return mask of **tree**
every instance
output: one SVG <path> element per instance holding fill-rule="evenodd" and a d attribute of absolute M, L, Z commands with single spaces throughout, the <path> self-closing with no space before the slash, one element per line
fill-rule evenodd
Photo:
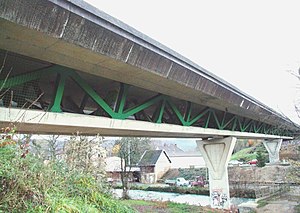
<path fill-rule="evenodd" d="M 106 154 L 105 149 L 100 146 L 103 142 L 103 138 L 97 135 L 96 137 L 91 137 L 83 136 L 78 134 L 71 136 L 70 140 L 66 143 L 64 148 L 65 150 L 65 159 L 68 166 L 71 170 L 75 170 L 81 172 L 85 174 L 89 174 L 93 176 L 101 181 L 105 175 L 105 170 L 104 172 L 105 165 L 105 161 L 104 159 Z"/>
<path fill-rule="evenodd" d="M 260 148 L 257 150 L 256 156 L 257 160 L 257 166 L 260 167 L 264 167 L 266 164 L 266 156 L 264 151 Z"/>
<path fill-rule="evenodd" d="M 59 140 L 60 135 L 50 135 L 45 139 L 36 139 L 32 140 L 32 144 L 31 151 L 36 155 L 44 160 L 48 160 L 53 161 L 58 160 L 59 156 L 61 154 L 60 152 L 64 145 L 63 142 Z M 60 145 L 59 143 L 62 143 L 60 147 Z"/>
<path fill-rule="evenodd" d="M 129 199 L 128 190 L 129 192 L 129 186 L 130 172 L 132 167 L 137 165 L 137 164 L 141 157 L 144 152 L 145 151 L 150 149 L 150 139 L 148 138 L 137 138 L 125 137 L 118 140 L 117 140 L 114 147 L 113 148 L 113 152 L 121 158 L 121 178 L 123 193 L 122 195 L 123 199 Z"/>

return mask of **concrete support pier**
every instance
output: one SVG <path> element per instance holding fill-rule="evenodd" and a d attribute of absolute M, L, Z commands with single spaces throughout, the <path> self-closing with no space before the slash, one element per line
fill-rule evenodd
<path fill-rule="evenodd" d="M 282 139 L 277 139 L 273 140 L 267 140 L 263 141 L 263 143 L 268 152 L 269 156 L 269 160 L 270 164 L 274 164 L 279 162 L 280 161 L 279 156 L 279 152 L 281 147 L 282 141 Z"/>
<path fill-rule="evenodd" d="M 210 200 L 210 204 L 212 208 L 230 209 L 230 200 L 229 187 L 227 166 L 229 161 L 236 142 L 236 137 L 226 137 L 228 138 L 205 140 L 198 140 L 197 144 L 203 156 L 207 166 L 209 170 L 209 178 Z"/>

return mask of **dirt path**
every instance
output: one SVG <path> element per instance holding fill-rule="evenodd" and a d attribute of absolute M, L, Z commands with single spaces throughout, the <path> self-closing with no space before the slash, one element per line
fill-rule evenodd
<path fill-rule="evenodd" d="M 300 186 L 295 186 L 290 188 L 292 189 L 288 192 L 273 200 L 268 201 L 268 203 L 266 206 L 257 209 L 257 213 L 276 213 L 280 212 L 287 213 L 299 213 L 294 210 L 295 206 L 299 204 L 300 202 Z"/>

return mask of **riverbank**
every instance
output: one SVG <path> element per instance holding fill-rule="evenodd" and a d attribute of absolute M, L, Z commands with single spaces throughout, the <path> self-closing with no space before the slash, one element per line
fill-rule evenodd
<path fill-rule="evenodd" d="M 125 205 L 130 207 L 140 213 L 148 213 L 152 212 L 159 213 L 172 213 L 187 212 L 208 213 L 224 213 L 224 211 L 222 210 L 213 209 L 209 207 L 203 206 L 198 206 L 183 204 L 181 204 L 170 202 L 152 201 L 136 200 L 121 200 L 121 203 Z"/>

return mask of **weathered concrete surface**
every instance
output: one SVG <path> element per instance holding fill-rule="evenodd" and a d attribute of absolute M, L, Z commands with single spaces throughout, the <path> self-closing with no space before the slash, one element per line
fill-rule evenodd
<path fill-rule="evenodd" d="M 231 136 L 239 138 L 252 138 L 263 139 L 272 138 L 274 139 L 279 138 L 290 139 L 292 138 L 272 135 L 250 133 L 220 130 L 196 127 L 186 127 L 177 125 L 165 124 L 158 124 L 147 122 L 131 120 L 120 120 L 103 117 L 71 113 L 62 113 L 42 112 L 38 110 L 29 110 L 9 108 L 4 108 L 0 107 L 0 128 L 12 124 L 16 125 L 19 133 L 27 133 L 34 132 L 37 134 L 67 134 L 69 135 L 78 132 L 85 135 L 94 135 L 99 134 L 105 136 L 133 136 L 156 137 L 195 138 L 224 137 Z"/>
<path fill-rule="evenodd" d="M 281 147 L 282 141 L 282 139 L 279 139 L 275 140 L 269 140 L 263 141 L 263 143 L 269 154 L 269 161 L 271 164 L 278 163 L 280 161 L 279 156 L 279 152 Z"/>
<path fill-rule="evenodd" d="M 216 208 L 230 209 L 230 199 L 229 186 L 227 166 L 229 161 L 236 142 L 236 137 L 227 137 L 227 138 L 208 140 L 202 140 L 196 141 L 199 148 L 203 156 L 209 171 L 209 179 L 210 199 L 210 203 L 211 207 Z"/>
<path fill-rule="evenodd" d="M 0 48 L 50 62 L 129 84 L 146 89 L 211 107 L 224 111 L 265 122 L 269 124 L 291 129 L 297 129 L 290 121 L 236 88 L 183 57 L 119 21 L 79 0 L 29 0 L 1 0 L 0 5 Z"/>

